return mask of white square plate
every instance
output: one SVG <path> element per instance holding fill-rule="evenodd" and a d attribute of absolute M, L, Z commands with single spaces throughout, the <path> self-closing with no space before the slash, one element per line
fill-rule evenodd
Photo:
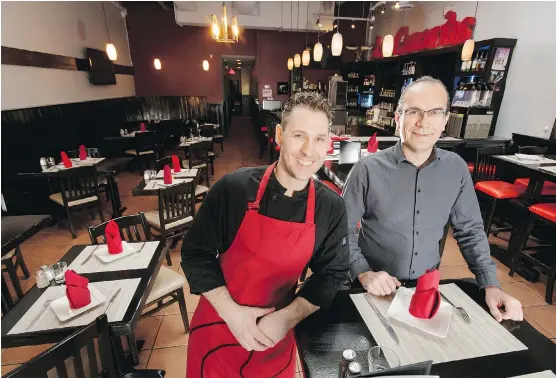
<path fill-rule="evenodd" d="M 521 154 L 517 153 L 516 152 L 515 157 L 521 160 L 526 160 L 539 161 L 544 157 L 537 155 Z"/>
<path fill-rule="evenodd" d="M 94 284 L 89 283 L 88 287 L 91 295 L 91 302 L 87 305 L 78 309 L 71 309 L 68 298 L 65 294 L 65 288 L 63 297 L 62 297 L 50 303 L 53 310 L 58 317 L 60 321 L 64 322 L 80 314 L 101 304 L 105 302 L 106 298 L 99 290 L 95 288 Z"/>
<path fill-rule="evenodd" d="M 133 246 L 125 241 L 122 241 L 122 245 L 123 249 L 121 253 L 117 254 L 110 254 L 108 251 L 108 245 L 103 245 L 99 246 L 93 253 L 103 262 L 108 263 L 114 261 L 132 254 L 136 252 L 141 246 L 137 245 L 137 246 L 133 245 Z"/>
<path fill-rule="evenodd" d="M 447 337 L 452 313 L 452 306 L 441 300 L 440 308 L 435 316 L 431 319 L 423 319 L 417 318 L 410 314 L 409 311 L 410 302 L 415 290 L 402 287 L 398 288 L 395 296 L 388 310 L 388 316 L 406 324 L 438 337 L 443 338 Z"/>

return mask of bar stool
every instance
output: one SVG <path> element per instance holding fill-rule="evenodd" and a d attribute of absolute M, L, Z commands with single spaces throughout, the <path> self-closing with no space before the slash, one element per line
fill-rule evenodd
<path fill-rule="evenodd" d="M 490 233 L 492 224 L 492 220 L 499 200 L 516 199 L 525 193 L 526 187 L 499 180 L 496 180 L 496 166 L 491 163 L 491 156 L 503 154 L 503 147 L 486 147 L 477 149 L 477 157 L 474 168 L 474 174 L 475 190 L 485 195 L 490 201 L 490 205 L 486 212 L 486 216 L 484 220 L 484 228 L 487 238 Z M 494 232 L 500 232 L 511 228 L 506 227 L 504 228 L 499 228 Z"/>
<path fill-rule="evenodd" d="M 524 252 L 528 240 L 535 221 L 544 223 L 552 226 L 556 226 L 556 203 L 540 203 L 528 207 L 529 212 L 525 221 L 521 228 L 521 230 L 517 244 L 514 250 L 509 275 L 513 276 L 522 258 L 531 263 L 540 266 L 548 271 L 547 285 L 546 287 L 545 300 L 548 304 L 552 304 L 552 299 L 554 288 L 556 281 L 556 259 L 550 267 L 545 263 Z M 556 251 L 555 246 L 552 246 L 552 251 Z"/>
<path fill-rule="evenodd" d="M 22 298 L 24 294 L 17 274 L 17 269 L 20 268 L 25 278 L 28 279 L 30 278 L 30 274 L 22 256 L 20 247 L 18 245 L 16 248 L 6 254 L 1 258 L 2 262 L 2 273 L 7 272 L 14 287 L 16 293 L 18 297 L 18 299 Z"/>

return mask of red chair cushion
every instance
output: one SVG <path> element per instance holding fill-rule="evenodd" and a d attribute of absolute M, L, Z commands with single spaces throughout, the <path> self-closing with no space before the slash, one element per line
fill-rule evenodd
<path fill-rule="evenodd" d="M 280 151 L 281 150 L 281 146 L 277 145 L 276 147 L 275 145 L 275 151 Z"/>
<path fill-rule="evenodd" d="M 274 138 L 271 137 L 269 140 L 270 143 L 273 143 L 274 142 Z"/>
<path fill-rule="evenodd" d="M 261 131 L 263 132 L 267 132 L 268 130 L 268 128 L 266 126 L 262 126 L 264 127 L 261 127 Z"/>
<path fill-rule="evenodd" d="M 474 171 L 474 163 L 472 162 L 467 162 L 467 166 L 470 173 L 473 173 Z"/>
<path fill-rule="evenodd" d="M 342 192 L 333 182 L 326 180 L 322 180 L 322 183 L 327 186 L 340 195 L 342 194 Z"/>
<path fill-rule="evenodd" d="M 556 183 L 549 182 L 545 182 L 542 189 L 541 194 L 543 196 L 556 196 Z M 523 185 L 521 186 L 527 187 L 529 183 L 529 179 L 527 178 L 519 178 L 515 180 L 514 184 L 519 185 Z"/>
<path fill-rule="evenodd" d="M 549 220 L 553 222 L 556 222 L 556 203 L 539 203 L 541 204 L 536 204 L 529 207 L 529 210 L 533 213 L 544 218 Z"/>
<path fill-rule="evenodd" d="M 499 199 L 513 199 L 518 197 L 525 193 L 526 188 L 520 185 L 516 185 L 502 181 L 480 181 L 475 184 L 475 189 L 480 191 L 492 197 Z"/>

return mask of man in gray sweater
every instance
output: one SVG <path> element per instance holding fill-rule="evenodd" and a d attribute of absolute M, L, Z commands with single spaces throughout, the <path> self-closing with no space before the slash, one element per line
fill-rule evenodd
<path fill-rule="evenodd" d="M 439 241 L 443 238 L 444 227 L 449 221 L 453 229 L 453 234 L 470 269 L 475 275 L 479 288 L 485 289 L 487 305 L 497 322 L 504 319 L 523 320 L 522 303 L 501 290 L 496 276 L 496 266 L 490 255 L 489 244 L 483 228 L 483 224 L 472 180 L 465 161 L 456 154 L 436 148 L 435 144 L 443 131 L 448 120 L 449 96 L 446 88 L 440 81 L 429 77 L 422 77 L 405 88 L 399 101 L 395 116 L 401 139 L 396 145 L 364 158 L 355 165 L 348 178 L 343 193 L 347 208 L 348 218 L 351 280 L 358 280 L 367 291 L 375 295 L 389 295 L 401 285 L 400 280 L 415 280 L 429 269 L 438 268 L 440 261 Z"/>

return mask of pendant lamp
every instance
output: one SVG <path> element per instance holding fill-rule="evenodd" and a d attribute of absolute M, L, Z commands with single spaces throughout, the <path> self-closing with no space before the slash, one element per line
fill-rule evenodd
<path fill-rule="evenodd" d="M 107 34 L 108 38 L 108 42 L 106 45 L 106 51 L 108 58 L 112 61 L 116 61 L 117 59 L 117 52 L 115 47 L 113 43 L 110 42 L 110 38 L 109 31 L 107 23 L 106 14 L 105 16 L 104 2 L 101 2 L 104 17 Z"/>
<path fill-rule="evenodd" d="M 287 66 L 289 71 L 293 70 L 294 65 L 293 58 L 289 58 L 287 62 Z"/>
<path fill-rule="evenodd" d="M 313 59 L 315 62 L 319 62 L 322 60 L 323 52 L 323 47 L 321 43 L 319 42 L 317 42 L 314 47 L 313 54 Z"/>
<path fill-rule="evenodd" d="M 394 44 L 394 40 L 393 35 L 389 34 L 384 37 L 384 39 L 382 45 L 382 51 L 383 57 L 390 57 L 392 56 Z"/>
<path fill-rule="evenodd" d="M 301 65 L 301 58 L 300 54 L 295 54 L 294 59 L 294 64 L 296 68 L 300 67 Z"/>
<path fill-rule="evenodd" d="M 472 57 L 475 43 L 473 39 L 470 39 L 466 40 L 463 46 L 461 54 L 461 60 L 464 61 L 470 61 Z"/>
<path fill-rule="evenodd" d="M 339 31 L 339 27 L 340 21 L 338 18 L 337 22 L 337 31 L 333 36 L 331 44 L 331 52 L 333 56 L 340 56 L 342 51 L 343 43 L 343 38 Z M 340 5 L 338 5 L 338 16 L 339 18 L 339 11 Z"/>
<path fill-rule="evenodd" d="M 308 66 L 310 63 L 310 55 L 311 55 L 309 50 L 307 49 L 306 48 L 303 52 L 302 57 L 302 62 L 303 66 Z"/>

